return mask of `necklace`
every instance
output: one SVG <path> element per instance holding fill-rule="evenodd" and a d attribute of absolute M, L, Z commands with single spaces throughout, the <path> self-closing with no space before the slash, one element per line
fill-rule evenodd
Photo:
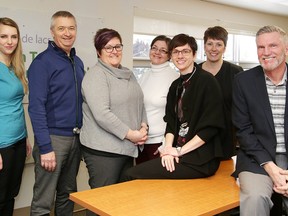
<path fill-rule="evenodd" d="M 196 68 L 195 65 L 191 74 L 187 80 L 183 81 L 182 85 L 184 86 L 185 84 L 189 82 L 189 81 L 192 77 L 196 71 Z"/>
<path fill-rule="evenodd" d="M 182 99 L 186 91 L 186 87 L 187 87 L 186 85 L 195 73 L 196 72 L 196 68 L 194 65 L 194 68 L 191 74 L 188 79 L 182 82 L 181 86 L 178 86 L 177 91 L 176 89 L 176 93 L 177 97 L 179 97 L 178 100 L 176 107 L 178 117 L 181 122 L 182 122 L 184 115 L 183 117 L 182 103 Z M 180 92 L 180 97 L 178 95 Z"/>

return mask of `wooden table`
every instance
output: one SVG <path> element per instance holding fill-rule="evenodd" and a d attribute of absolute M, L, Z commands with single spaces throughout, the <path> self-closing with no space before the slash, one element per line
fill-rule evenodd
<path fill-rule="evenodd" d="M 221 162 L 220 168 L 214 176 L 202 179 L 182 180 L 136 180 L 84 191 L 70 194 L 70 199 L 76 203 L 102 216 L 165 216 L 179 216 L 214 215 L 239 206 L 239 189 L 233 177 L 230 176 L 234 168 L 232 160 Z"/>

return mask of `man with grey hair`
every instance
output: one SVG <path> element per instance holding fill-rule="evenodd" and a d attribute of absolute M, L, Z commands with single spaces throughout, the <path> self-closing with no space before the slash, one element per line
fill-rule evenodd
<path fill-rule="evenodd" d="M 54 41 L 49 41 L 48 48 L 34 59 L 28 70 L 29 90 L 29 114 L 31 119 L 35 140 L 33 151 L 33 155 L 35 162 L 35 182 L 33 190 L 33 198 L 31 206 L 31 216 L 45 215 L 49 215 L 55 199 L 55 203 L 54 207 L 56 216 L 73 216 L 73 202 L 69 200 L 69 193 L 77 191 L 76 178 L 80 162 L 80 149 L 79 132 L 82 125 L 82 106 L 81 85 L 84 74 L 84 66 L 82 60 L 77 56 L 73 45 L 76 39 L 77 27 L 75 18 L 69 11 L 58 11 L 52 16 L 50 30 Z"/>
<path fill-rule="evenodd" d="M 255 215 L 268 216 L 273 205 L 271 198 L 273 191 L 282 195 L 286 212 L 288 208 L 288 185 L 283 171 L 287 169 L 288 129 L 288 106 L 286 106 L 287 96 L 287 67 L 286 58 L 288 54 L 287 35 L 282 29 L 276 26 L 264 26 L 256 33 L 256 41 L 258 58 L 260 65 L 247 71 L 242 72 L 235 76 L 235 80 L 233 92 L 233 109 L 232 116 L 233 122 L 237 129 L 237 136 L 239 141 L 240 147 L 237 157 L 236 170 L 232 176 L 239 177 L 240 189 L 240 215 L 250 216 Z"/>

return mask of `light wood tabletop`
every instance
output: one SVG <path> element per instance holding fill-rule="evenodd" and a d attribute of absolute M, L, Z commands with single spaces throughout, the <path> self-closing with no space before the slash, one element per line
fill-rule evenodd
<path fill-rule="evenodd" d="M 230 176 L 234 169 L 233 160 L 222 161 L 219 169 L 215 175 L 211 177 L 201 179 L 181 180 L 135 180 L 94 189 L 78 192 L 70 194 L 70 199 L 76 203 L 102 216 L 165 216 L 188 216 L 205 215 L 209 216 L 217 214 L 233 208 L 239 206 L 239 188 L 234 178 Z"/>

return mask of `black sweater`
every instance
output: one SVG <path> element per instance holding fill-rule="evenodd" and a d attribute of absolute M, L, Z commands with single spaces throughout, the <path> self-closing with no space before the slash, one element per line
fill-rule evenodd
<path fill-rule="evenodd" d="M 186 138 L 187 142 L 197 135 L 203 140 L 205 141 L 205 144 L 194 150 L 182 156 L 182 162 L 193 165 L 194 164 L 201 165 L 217 157 L 222 157 L 223 153 L 221 143 L 221 132 L 224 128 L 224 121 L 223 100 L 220 87 L 217 81 L 213 75 L 203 70 L 197 65 L 195 63 L 196 71 L 189 81 L 184 95 L 182 99 L 182 106 L 183 114 L 189 125 L 189 129 Z M 174 141 L 173 146 L 177 145 L 177 141 L 179 129 L 179 121 L 177 115 L 177 105 L 178 97 L 177 93 L 184 77 L 180 77 L 171 84 L 168 94 L 167 99 L 166 111 L 164 119 L 167 123 L 166 129 L 166 133 L 170 133 L 174 134 Z"/>

